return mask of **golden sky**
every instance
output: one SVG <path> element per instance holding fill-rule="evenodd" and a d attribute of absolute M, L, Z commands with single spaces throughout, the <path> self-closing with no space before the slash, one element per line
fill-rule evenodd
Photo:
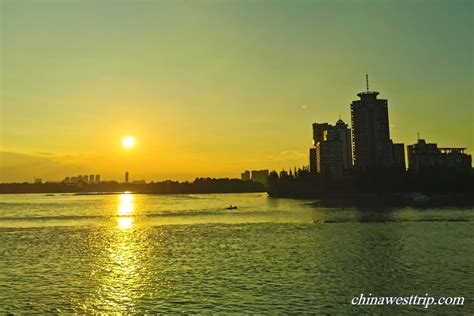
<path fill-rule="evenodd" d="M 380 98 L 388 98 L 392 140 L 396 142 L 415 143 L 418 131 L 427 141 L 446 146 L 473 147 L 473 1 L 236 1 L 121 1 L 87 0 L 56 1 L 0 0 L 1 16 L 1 65 L 0 181 L 32 181 L 34 176 L 53 181 L 75 174 L 101 174 L 103 179 L 122 179 L 125 171 L 130 171 L 131 179 L 162 180 L 167 179 L 190 180 L 197 176 L 236 177 L 245 169 L 279 169 L 306 165 L 308 149 L 311 145 L 311 122 L 335 122 L 340 114 L 345 123 L 350 123 L 349 105 L 365 87 L 365 72 L 369 73 L 372 89 L 380 92 Z M 134 135 L 137 143 L 133 149 L 125 151 L 121 144 L 124 135 Z"/>

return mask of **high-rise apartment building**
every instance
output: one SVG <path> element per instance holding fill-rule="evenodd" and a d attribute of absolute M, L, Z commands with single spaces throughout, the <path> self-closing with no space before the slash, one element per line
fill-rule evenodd
<path fill-rule="evenodd" d="M 317 171 L 317 151 L 316 147 L 312 147 L 309 151 L 309 169 L 310 173 L 316 173 Z"/>
<path fill-rule="evenodd" d="M 351 139 L 351 134 L 350 130 L 344 122 L 340 118 L 334 126 L 327 123 L 313 123 L 313 139 L 314 147 L 310 149 L 310 172 L 314 173 L 315 172 L 333 179 L 340 178 L 352 168 Z"/>
<path fill-rule="evenodd" d="M 395 146 L 390 138 L 388 111 L 388 101 L 385 99 L 378 99 L 379 92 L 373 91 L 369 91 L 367 77 L 367 91 L 359 93 L 360 100 L 353 101 L 351 105 L 352 134 L 353 140 L 353 149 L 354 167 L 358 170 L 365 170 L 398 166 L 405 165 L 404 151 L 399 148 L 404 144 L 399 144 Z"/>

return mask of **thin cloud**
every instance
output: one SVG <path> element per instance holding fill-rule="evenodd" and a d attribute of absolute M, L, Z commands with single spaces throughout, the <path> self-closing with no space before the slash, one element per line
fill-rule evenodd
<path fill-rule="evenodd" d="M 279 161 L 297 160 L 301 159 L 306 158 L 306 154 L 304 152 L 298 151 L 293 151 L 289 150 L 291 151 L 284 151 L 274 154 L 267 156 L 268 159 Z"/>

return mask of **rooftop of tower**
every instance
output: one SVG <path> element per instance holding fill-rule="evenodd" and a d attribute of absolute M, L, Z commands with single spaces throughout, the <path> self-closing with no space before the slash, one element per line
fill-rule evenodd
<path fill-rule="evenodd" d="M 366 72 L 366 91 L 361 92 L 357 94 L 361 99 L 365 96 L 371 96 L 375 97 L 380 93 L 375 91 L 370 91 L 369 88 L 369 82 L 368 75 Z"/>
<path fill-rule="evenodd" d="M 372 95 L 375 97 L 380 94 L 378 93 L 380 92 L 374 91 L 364 91 L 359 93 L 356 95 L 362 98 L 365 96 Z"/>

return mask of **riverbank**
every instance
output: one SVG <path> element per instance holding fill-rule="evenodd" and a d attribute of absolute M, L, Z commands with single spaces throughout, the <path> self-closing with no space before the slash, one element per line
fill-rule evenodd
<path fill-rule="evenodd" d="M 0 194 L 35 193 L 55 194 L 66 193 L 73 193 L 84 194 L 100 192 L 103 194 L 112 193 L 119 193 L 127 191 L 135 193 L 154 194 L 188 194 L 211 193 L 242 193 L 265 192 L 266 188 L 263 184 L 251 181 L 243 181 L 239 179 L 231 179 L 223 178 L 219 179 L 211 178 L 198 178 L 191 182 L 166 181 L 145 183 L 120 183 L 116 182 L 86 183 L 70 184 L 57 182 L 35 183 L 0 183 Z"/>
<path fill-rule="evenodd" d="M 316 199 L 315 205 L 329 207 L 404 207 L 408 206 L 425 207 L 448 207 L 452 206 L 474 208 L 474 195 L 466 193 L 429 193 L 415 192 L 393 193 L 371 193 L 349 194 L 326 194 L 322 195 L 306 194 L 300 194 L 303 192 L 291 192 L 288 194 L 280 194 L 268 193 L 270 197 L 276 197 L 298 199 Z"/>

